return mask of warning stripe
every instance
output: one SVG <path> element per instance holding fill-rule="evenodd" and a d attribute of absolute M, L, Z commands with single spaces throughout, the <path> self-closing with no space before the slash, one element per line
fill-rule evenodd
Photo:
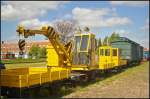
<path fill-rule="evenodd" d="M 48 28 L 48 32 L 47 36 L 50 37 L 51 35 L 51 33 L 54 29 L 50 27 Z"/>
<path fill-rule="evenodd" d="M 51 33 L 51 37 L 54 37 L 55 32 L 54 29 Z"/>
<path fill-rule="evenodd" d="M 19 49 L 22 50 L 24 49 L 25 45 L 25 40 L 19 40 L 18 45 L 19 45 Z"/>
<path fill-rule="evenodd" d="M 19 46 L 24 46 L 25 44 L 25 42 L 21 42 L 20 44 L 19 42 Z"/>
<path fill-rule="evenodd" d="M 25 46 L 25 43 L 23 43 L 18 46 L 23 47 Z"/>
<path fill-rule="evenodd" d="M 25 40 L 19 40 L 19 43 L 25 42 Z"/>
<path fill-rule="evenodd" d="M 50 38 L 55 38 L 57 34 L 56 33 L 54 29 L 55 28 L 50 27 L 49 26 L 48 31 L 47 37 Z"/>

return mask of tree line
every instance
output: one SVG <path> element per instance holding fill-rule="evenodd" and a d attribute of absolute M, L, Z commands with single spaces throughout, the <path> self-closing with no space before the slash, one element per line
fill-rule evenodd
<path fill-rule="evenodd" d="M 103 40 L 101 39 L 102 38 L 96 39 L 96 45 L 97 47 L 96 52 L 98 55 L 98 47 L 103 46 L 110 45 L 111 42 L 119 38 L 121 36 L 117 33 L 114 32 L 110 35 L 112 36 L 106 36 Z"/>

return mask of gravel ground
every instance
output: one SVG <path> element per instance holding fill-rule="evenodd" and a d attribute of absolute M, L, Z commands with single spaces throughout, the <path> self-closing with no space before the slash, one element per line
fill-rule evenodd
<path fill-rule="evenodd" d="M 148 98 L 149 96 L 149 64 L 147 61 L 146 63 L 142 63 L 141 65 L 131 68 L 129 68 L 125 71 L 119 74 L 115 75 L 114 76 L 104 80 L 105 81 L 100 81 L 95 83 L 95 84 L 90 85 L 85 88 L 81 88 L 81 89 L 63 97 L 64 98 Z"/>

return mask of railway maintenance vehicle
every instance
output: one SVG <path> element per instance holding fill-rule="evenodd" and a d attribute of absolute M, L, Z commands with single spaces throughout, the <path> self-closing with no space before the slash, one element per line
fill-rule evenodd
<path fill-rule="evenodd" d="M 51 44 L 51 45 L 47 46 L 47 64 L 46 66 L 36 67 L 20 68 L 14 69 L 5 69 L 1 70 L 1 86 L 3 89 L 4 94 L 13 94 L 13 92 L 16 96 L 14 97 L 24 97 L 21 92 L 23 92 L 21 90 L 36 86 L 41 86 L 44 84 L 62 80 L 66 79 L 79 80 L 87 81 L 94 80 L 99 73 L 99 72 L 103 71 L 103 72 L 115 69 L 118 69 L 122 67 L 128 65 L 126 64 L 130 62 L 128 57 L 127 57 L 123 54 L 122 53 L 127 50 L 124 48 L 119 47 L 117 43 L 118 41 L 110 43 L 112 44 L 108 46 L 96 46 L 95 34 L 93 33 L 78 33 L 74 34 L 74 40 L 70 41 L 65 44 L 61 43 L 60 41 L 60 37 L 59 33 L 57 33 L 53 27 L 49 26 L 44 26 L 40 29 L 26 29 L 22 26 L 19 26 L 17 30 L 18 34 L 23 36 L 23 37 L 27 38 L 30 36 L 34 36 L 38 34 L 46 36 L 49 40 Z M 130 40 L 125 39 L 124 41 L 122 40 L 121 42 L 126 42 L 127 46 L 132 47 L 128 49 L 128 53 L 132 53 L 131 49 L 135 44 Z M 132 55 L 132 56 L 137 57 L 141 57 L 141 53 L 138 52 L 142 51 L 142 47 L 141 46 L 140 48 L 138 43 L 135 48 L 139 50 L 134 50 L 137 55 L 138 53 L 138 56 L 136 56 Z M 96 58 L 96 50 L 98 48 L 99 52 L 98 54 L 98 58 Z M 142 58 L 138 58 L 139 62 Z M 19 90 L 19 93 L 14 90 Z"/>
<path fill-rule="evenodd" d="M 23 91 L 21 90 L 25 90 L 31 87 L 34 87 L 43 85 L 43 84 L 52 82 L 60 80 L 69 78 L 70 72 L 71 72 L 72 60 L 71 56 L 72 56 L 71 50 L 72 48 L 72 42 L 68 42 L 68 43 L 64 45 L 61 42 L 60 44 L 59 35 L 53 28 L 53 27 L 48 26 L 44 26 L 40 29 L 36 30 L 31 30 L 23 28 L 25 27 L 19 26 L 17 30 L 17 32 L 20 36 L 21 35 L 26 38 L 30 36 L 34 36 L 35 34 L 39 34 L 43 35 L 47 37 L 51 43 L 52 46 L 48 46 L 47 49 L 47 66 L 35 67 L 22 68 L 10 69 L 5 69 L 1 70 L 1 74 L 0 76 L 1 80 L 1 84 L 2 92 L 7 95 L 10 95 L 10 97 L 14 97 L 11 95 L 15 95 L 15 97 L 24 97 L 21 92 Z M 19 44 L 21 44 L 20 42 Z"/>

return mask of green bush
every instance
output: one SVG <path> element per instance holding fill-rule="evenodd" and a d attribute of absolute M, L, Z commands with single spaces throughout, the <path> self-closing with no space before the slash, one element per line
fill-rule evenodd
<path fill-rule="evenodd" d="M 46 48 L 44 47 L 42 48 L 37 45 L 34 45 L 30 48 L 29 53 L 29 57 L 33 58 L 34 56 L 36 59 L 41 58 L 45 58 L 46 56 Z"/>

